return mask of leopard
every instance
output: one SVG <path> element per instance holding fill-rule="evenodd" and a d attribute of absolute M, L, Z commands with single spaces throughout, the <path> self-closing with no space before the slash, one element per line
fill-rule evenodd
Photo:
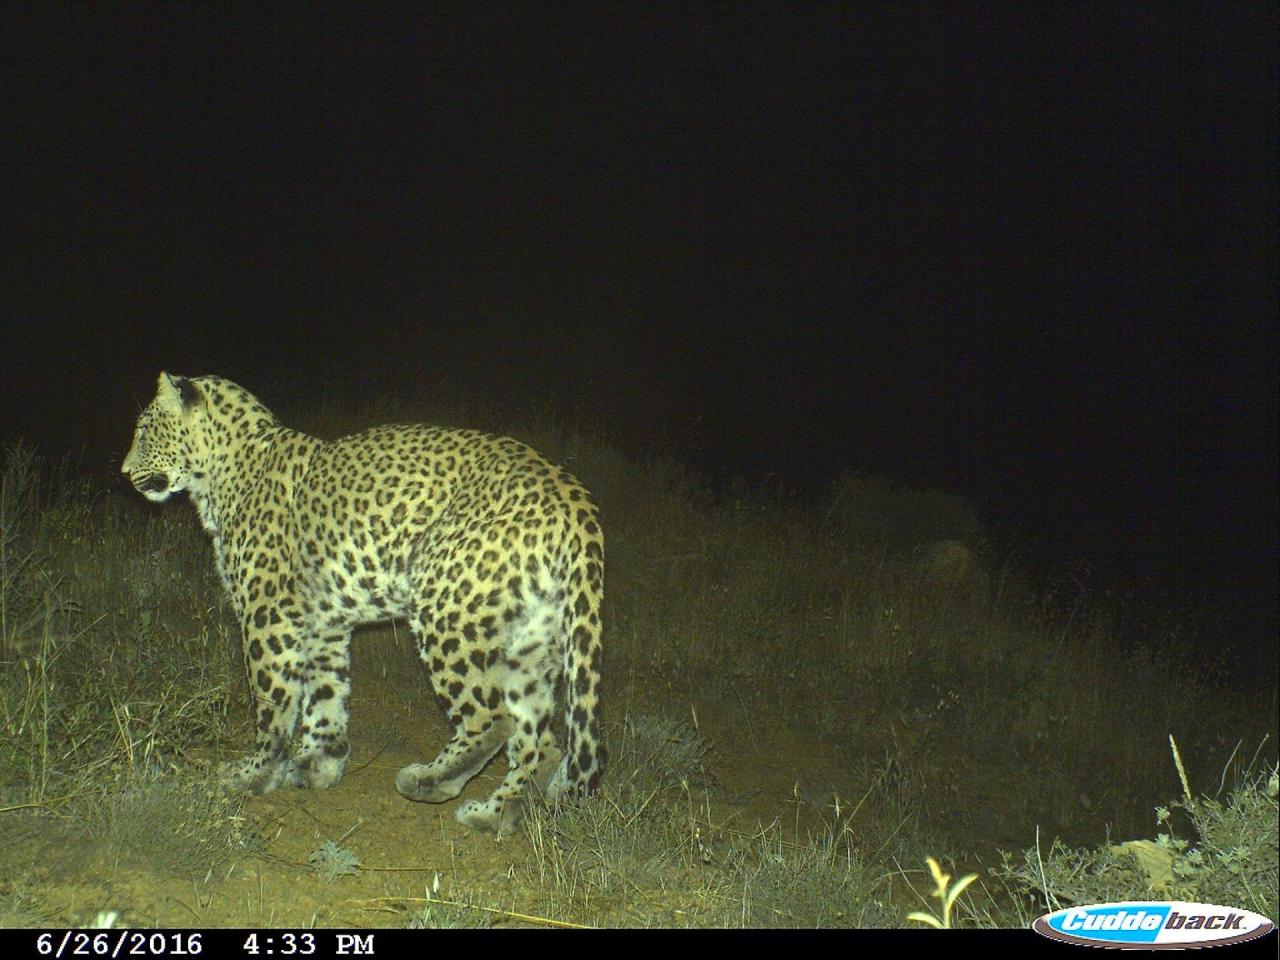
<path fill-rule="evenodd" d="M 449 802 L 505 747 L 508 771 L 489 797 L 460 803 L 454 817 L 471 830 L 506 836 L 517 830 L 533 797 L 554 803 L 596 794 L 608 759 L 600 724 L 604 543 L 598 508 L 586 488 L 569 472 L 515 439 L 475 430 L 415 424 L 386 424 L 330 441 L 287 427 L 250 391 L 220 376 L 185 376 L 161 372 L 154 398 L 142 409 L 121 470 L 138 493 L 157 503 L 185 491 L 212 543 L 217 569 L 239 625 L 254 722 L 253 752 L 222 767 L 223 777 L 234 790 L 261 795 L 281 787 L 328 788 L 342 780 L 350 754 L 351 638 L 355 627 L 388 621 L 406 622 L 452 735 L 433 760 L 400 768 L 394 787 L 410 801 Z"/>

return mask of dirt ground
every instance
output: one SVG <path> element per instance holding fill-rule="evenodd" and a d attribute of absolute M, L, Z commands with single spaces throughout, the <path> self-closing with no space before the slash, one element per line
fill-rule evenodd
<path fill-rule="evenodd" d="M 127 845 L 42 836 L 39 830 L 3 853 L 1 871 L 23 877 L 23 889 L 42 916 L 67 925 L 89 925 L 100 912 L 116 911 L 118 927 L 360 927 L 405 926 L 429 900 L 467 899 L 533 917 L 545 916 L 538 906 L 537 859 L 524 832 L 501 840 L 469 831 L 452 818 L 455 807 L 467 798 L 485 795 L 499 783 L 505 766 L 498 757 L 455 801 L 439 805 L 408 802 L 394 790 L 394 777 L 402 765 L 431 758 L 447 738 L 446 724 L 414 676 L 384 677 L 356 675 L 352 708 L 353 755 L 343 782 L 325 791 L 283 790 L 244 802 L 245 825 L 261 838 L 262 855 L 238 857 L 201 878 L 180 877 L 132 854 Z M 833 813 L 831 799 L 853 795 L 858 785 L 842 783 L 829 747 L 783 733 L 752 743 L 735 734 L 733 722 L 708 705 L 657 703 L 636 694 L 607 706 L 611 720 L 629 712 L 689 718 L 711 746 L 707 766 L 716 786 L 696 798 L 716 822 L 747 833 L 779 820 L 787 834 L 802 833 Z M 352 852 L 360 862 L 355 873 L 327 879 L 307 860 L 328 841 Z M 653 903 L 645 903 L 638 911 L 619 903 L 608 911 L 613 923 L 653 923 Z M 500 925 L 541 922 L 489 913 L 484 920 Z"/>

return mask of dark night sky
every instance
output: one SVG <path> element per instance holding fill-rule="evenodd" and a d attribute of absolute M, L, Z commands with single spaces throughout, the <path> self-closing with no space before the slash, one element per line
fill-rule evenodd
<path fill-rule="evenodd" d="M 294 391 L 375 398 L 425 396 L 445 382 L 520 409 L 547 397 L 606 410 L 631 438 L 697 451 L 704 466 L 788 470 L 799 478 L 850 462 L 936 480 L 1126 481 L 1129 500 L 1165 490 L 1150 516 L 1185 509 L 1184 484 L 1215 504 L 1180 523 L 1214 526 L 1221 551 L 1274 564 L 1277 409 L 1277 7 L 1264 4 L 434 4 L 408 7 L 7 5 L 0 17 L 4 181 L 1 202 L 4 434 L 118 457 L 158 369 L 228 374 L 270 401 Z"/>

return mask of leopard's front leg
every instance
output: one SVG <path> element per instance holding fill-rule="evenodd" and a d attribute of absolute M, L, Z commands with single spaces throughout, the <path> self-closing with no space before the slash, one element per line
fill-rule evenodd
<path fill-rule="evenodd" d="M 348 719 L 350 688 L 350 629 L 338 629 L 327 635 L 316 630 L 305 634 L 305 674 L 300 712 L 297 748 L 293 755 L 293 768 L 297 785 L 316 789 L 333 786 L 342 779 L 350 750 L 348 735 Z"/>
<path fill-rule="evenodd" d="M 232 788 L 262 795 L 284 785 L 300 785 L 299 773 L 289 753 L 298 720 L 305 682 L 305 670 L 296 628 L 271 607 L 263 606 L 245 618 L 243 623 L 244 653 L 255 717 L 255 744 L 253 754 L 224 766 L 224 777 Z"/>

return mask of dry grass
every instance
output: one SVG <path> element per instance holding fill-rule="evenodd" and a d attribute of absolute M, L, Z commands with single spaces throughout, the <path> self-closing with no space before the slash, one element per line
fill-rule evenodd
<path fill-rule="evenodd" d="M 419 905 L 416 922 L 510 923 L 513 914 L 595 925 L 870 925 L 902 923 L 906 913 L 892 864 L 1026 840 L 1037 831 L 1079 841 L 1115 831 L 1139 836 L 1154 806 L 1177 789 L 1163 744 L 1172 731 L 1189 759 L 1192 782 L 1235 781 L 1276 761 L 1274 739 L 1256 758 L 1231 749 L 1241 738 L 1256 745 L 1276 713 L 1275 695 L 1223 697 L 1173 620 L 1158 624 L 1142 644 L 1116 644 L 1118 605 L 1079 591 L 1067 599 L 1033 594 L 1018 569 L 993 557 L 972 507 L 955 498 L 847 473 L 820 503 L 796 504 L 739 484 L 722 496 L 670 460 L 631 461 L 607 445 L 545 419 L 530 430 L 480 423 L 517 434 L 570 466 L 597 494 L 609 537 L 607 697 L 612 705 L 614 766 L 599 801 L 530 817 L 522 909 L 477 895 Z M 77 480 L 41 481 L 41 465 L 22 447 L 9 450 L 0 477 L 0 824 L 0 832 L 56 812 L 90 835 L 123 845 L 162 821 L 176 839 L 147 860 L 190 872 L 245 852 L 195 782 L 175 775 L 195 768 L 194 754 L 241 742 L 246 710 L 238 641 L 192 510 L 160 509 Z M 789 735 L 818 743 L 839 781 L 797 786 L 797 805 L 857 800 L 819 826 L 788 823 L 785 808 L 763 827 L 730 821 L 716 770 L 726 757 L 778 743 Z M 690 705 L 725 717 L 718 744 L 672 716 L 688 717 Z M 360 670 L 403 672 L 405 651 L 362 658 Z M 316 429 L 331 436 L 371 421 L 349 418 Z M 18 878 L 6 890 L 31 903 Z M 990 908 L 988 922 L 1015 916 Z M 402 410 L 378 418 L 418 419 Z"/>

